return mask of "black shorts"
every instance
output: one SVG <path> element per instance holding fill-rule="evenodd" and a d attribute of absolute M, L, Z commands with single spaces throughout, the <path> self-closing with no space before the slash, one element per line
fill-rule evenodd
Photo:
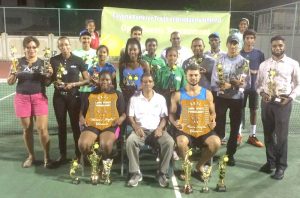
<path fill-rule="evenodd" d="M 244 95 L 243 107 L 245 108 L 247 103 L 247 99 L 249 96 L 249 103 L 248 107 L 251 109 L 257 109 L 258 107 L 259 100 L 259 96 L 257 92 L 253 90 L 245 90 Z"/>
<path fill-rule="evenodd" d="M 117 128 L 118 128 L 118 126 L 114 127 L 109 127 L 102 130 L 100 130 L 94 127 L 90 126 L 86 127 L 83 127 L 81 130 L 81 132 L 88 131 L 90 131 L 96 134 L 97 136 L 100 135 L 101 132 L 105 132 L 108 131 L 114 133 L 115 133 Z"/>
<path fill-rule="evenodd" d="M 215 132 L 214 131 L 210 131 L 210 132 L 197 138 L 196 138 L 185 133 L 181 131 L 174 127 L 173 127 L 175 139 L 179 136 L 182 135 L 186 136 L 188 138 L 189 142 L 189 146 L 192 147 L 205 147 L 206 145 L 204 143 L 207 138 L 211 136 L 215 135 L 217 136 Z"/>

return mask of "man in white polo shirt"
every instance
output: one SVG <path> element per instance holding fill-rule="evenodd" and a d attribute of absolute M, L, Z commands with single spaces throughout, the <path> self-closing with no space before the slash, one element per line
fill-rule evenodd
<path fill-rule="evenodd" d="M 128 186 L 137 186 L 139 181 L 142 181 L 142 175 L 139 166 L 139 155 L 140 147 L 147 145 L 159 147 L 160 155 L 160 162 L 159 171 L 157 177 L 161 187 L 168 187 L 168 180 L 166 176 L 168 170 L 174 147 L 174 140 L 167 132 L 165 128 L 167 121 L 168 112 L 165 98 L 153 90 L 154 84 L 153 78 L 150 73 L 144 73 L 141 78 L 142 84 L 142 91 L 139 93 L 131 97 L 128 113 L 130 123 L 133 129 L 133 130 L 127 140 L 126 149 L 129 161 L 129 167 L 130 179 L 128 182 Z"/>

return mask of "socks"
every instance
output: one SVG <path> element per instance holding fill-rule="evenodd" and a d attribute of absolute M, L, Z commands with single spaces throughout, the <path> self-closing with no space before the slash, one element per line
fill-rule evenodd
<path fill-rule="evenodd" d="M 256 125 L 250 125 L 250 136 L 255 136 L 256 134 Z"/>
<path fill-rule="evenodd" d="M 242 135 L 242 129 L 243 125 L 241 124 L 240 123 L 239 131 L 239 135 Z"/>

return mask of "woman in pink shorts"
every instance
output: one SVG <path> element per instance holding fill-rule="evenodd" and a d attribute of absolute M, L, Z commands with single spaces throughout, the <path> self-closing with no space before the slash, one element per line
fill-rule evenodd
<path fill-rule="evenodd" d="M 18 58 L 17 69 L 12 68 L 7 81 L 10 86 L 17 82 L 16 91 L 14 102 L 16 116 L 20 118 L 23 130 L 23 138 L 28 154 L 28 158 L 23 162 L 22 167 L 25 168 L 31 167 L 35 160 L 33 145 L 33 122 L 35 119 L 36 126 L 44 152 L 44 167 L 48 168 L 50 166 L 49 149 L 50 141 L 48 131 L 48 100 L 45 91 L 45 86 L 50 84 L 53 71 L 51 65 L 44 73 L 44 61 L 38 58 L 37 55 L 38 48 L 40 44 L 37 38 L 30 36 L 24 38 L 23 44 L 25 56 L 19 59 Z"/>

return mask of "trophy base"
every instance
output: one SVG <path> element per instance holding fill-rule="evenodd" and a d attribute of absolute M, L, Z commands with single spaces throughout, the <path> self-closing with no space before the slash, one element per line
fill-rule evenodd
<path fill-rule="evenodd" d="M 208 193 L 210 191 L 208 187 L 203 187 L 201 190 L 202 193 Z"/>
<path fill-rule="evenodd" d="M 185 185 L 181 191 L 182 192 L 186 194 L 190 194 L 194 191 L 193 190 L 191 185 Z"/>
<path fill-rule="evenodd" d="M 216 189 L 217 192 L 226 192 L 226 186 L 225 185 L 221 185 L 217 184 Z"/>
<path fill-rule="evenodd" d="M 92 175 L 91 178 L 91 182 L 94 186 L 95 185 L 99 184 L 99 176 L 97 175 Z"/>
<path fill-rule="evenodd" d="M 72 180 L 72 184 L 78 185 L 80 183 L 80 179 L 77 177 Z"/>

